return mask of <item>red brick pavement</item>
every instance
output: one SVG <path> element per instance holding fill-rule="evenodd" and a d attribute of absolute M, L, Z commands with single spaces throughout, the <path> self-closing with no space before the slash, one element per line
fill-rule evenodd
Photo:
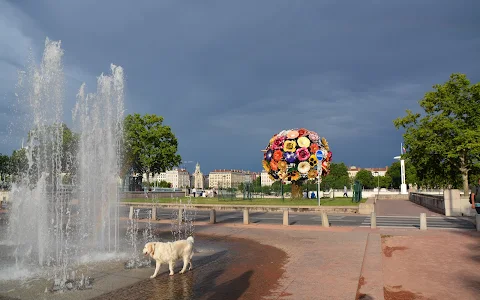
<path fill-rule="evenodd" d="M 445 232 L 432 231 L 417 235 L 408 235 L 407 231 L 400 236 L 383 236 L 383 267 L 385 290 L 385 299 L 436 299 L 440 300 L 455 299 L 469 300 L 480 299 L 480 232 L 452 231 Z"/>

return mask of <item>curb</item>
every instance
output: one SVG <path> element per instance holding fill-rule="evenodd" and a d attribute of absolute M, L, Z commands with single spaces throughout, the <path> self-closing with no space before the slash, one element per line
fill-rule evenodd
<path fill-rule="evenodd" d="M 357 292 L 356 299 L 384 299 L 383 263 L 382 244 L 380 233 L 369 233 L 366 244 L 365 250 Z"/>

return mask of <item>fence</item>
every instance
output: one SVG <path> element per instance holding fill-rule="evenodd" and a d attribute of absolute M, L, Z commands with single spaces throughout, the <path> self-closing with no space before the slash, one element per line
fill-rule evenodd
<path fill-rule="evenodd" d="M 444 196 L 442 195 L 436 195 L 417 193 L 410 193 L 409 196 L 409 200 L 417 204 L 425 207 L 428 208 L 433 211 L 443 214 L 445 214 L 445 205 Z"/>

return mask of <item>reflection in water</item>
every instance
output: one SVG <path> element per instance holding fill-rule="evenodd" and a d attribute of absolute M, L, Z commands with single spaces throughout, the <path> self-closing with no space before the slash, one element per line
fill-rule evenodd
<path fill-rule="evenodd" d="M 201 251 L 195 254 L 193 258 L 194 269 L 183 274 L 178 273 L 182 266 L 182 262 L 178 262 L 175 267 L 175 276 L 168 276 L 168 266 L 163 267 L 158 277 L 154 279 L 146 278 L 135 284 L 102 295 L 96 299 L 106 300 L 135 299 L 168 300 L 173 299 L 187 300 L 194 299 L 204 300 L 259 299 L 269 294 L 284 272 L 283 266 L 286 261 L 286 253 L 274 247 L 242 239 L 203 237 L 196 235 L 196 248 Z"/>

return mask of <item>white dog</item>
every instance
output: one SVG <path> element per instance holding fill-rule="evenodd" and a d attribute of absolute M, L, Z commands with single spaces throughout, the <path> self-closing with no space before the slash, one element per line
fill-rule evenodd
<path fill-rule="evenodd" d="M 194 241 L 193 237 L 189 237 L 185 240 L 181 240 L 173 242 L 152 242 L 146 243 L 143 252 L 144 255 L 148 255 L 156 261 L 156 266 L 154 274 L 149 278 L 155 278 L 159 271 L 160 267 L 162 263 L 168 263 L 169 265 L 170 276 L 174 275 L 173 269 L 175 262 L 179 259 L 183 259 L 183 269 L 178 273 L 183 274 L 186 270 L 187 264 L 189 264 L 189 270 L 193 269 L 191 260 L 193 256 L 193 247 Z"/>

